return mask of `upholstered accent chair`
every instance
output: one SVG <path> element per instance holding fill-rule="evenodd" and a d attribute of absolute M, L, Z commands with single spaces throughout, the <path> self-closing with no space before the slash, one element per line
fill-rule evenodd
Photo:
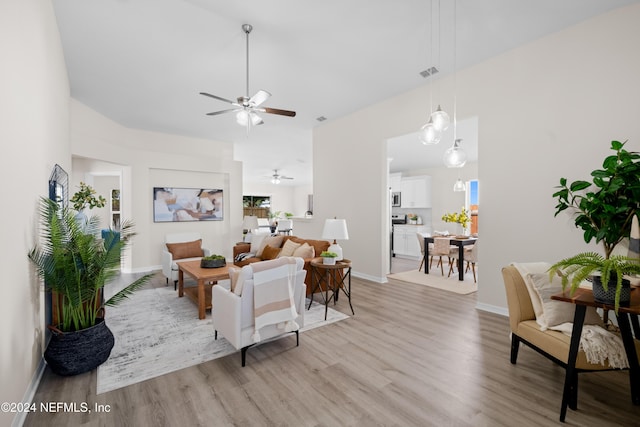
<path fill-rule="evenodd" d="M 161 252 L 162 270 L 163 274 L 166 278 L 167 285 L 171 279 L 174 283 L 174 291 L 177 287 L 178 277 L 178 266 L 176 261 L 186 261 L 195 260 L 211 254 L 210 250 L 202 247 L 202 239 L 200 234 L 196 232 L 179 233 L 167 234 L 165 237 L 165 244 Z"/>
<path fill-rule="evenodd" d="M 434 257 L 439 257 L 439 260 L 436 266 L 440 266 L 441 270 L 441 274 L 444 276 L 443 256 L 444 258 L 445 256 L 450 265 L 451 264 L 451 260 L 449 256 L 452 247 L 450 243 L 450 239 L 438 237 L 439 238 L 434 238 L 433 248 L 430 247 L 429 251 L 430 259 L 430 265 L 429 267 L 431 270 Z"/>
<path fill-rule="evenodd" d="M 297 257 L 284 257 L 271 260 L 252 263 L 239 268 L 230 267 L 230 289 L 220 286 L 213 286 L 212 291 L 212 317 L 216 340 L 219 333 L 231 343 L 233 347 L 241 351 L 241 357 L 242 367 L 246 362 L 246 351 L 253 345 L 295 332 L 296 336 L 296 347 L 299 343 L 298 328 L 302 328 L 304 324 L 306 286 L 304 282 L 306 275 L 304 268 L 304 259 Z M 263 310 L 256 297 L 255 287 L 265 286 L 265 278 L 270 278 L 275 280 L 282 275 L 283 267 L 285 268 L 295 312 L 295 330 L 289 329 L 282 323 L 265 325 L 256 330 L 256 323 L 265 324 L 259 318 Z M 272 301 L 262 307 L 281 307 L 287 302 L 280 298 L 273 298 L 279 301 Z M 256 341 L 256 331 L 260 340 Z M 277 314 L 270 313 L 267 317 Z"/>

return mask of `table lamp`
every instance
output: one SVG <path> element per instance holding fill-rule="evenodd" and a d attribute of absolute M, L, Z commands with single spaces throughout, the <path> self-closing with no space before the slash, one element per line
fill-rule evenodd
<path fill-rule="evenodd" d="M 256 229 L 259 227 L 258 220 L 257 216 L 245 216 L 243 222 L 243 229 L 244 229 L 248 230 L 246 235 L 244 236 L 244 240 L 242 240 L 246 243 L 250 243 L 252 239 L 252 233 L 251 235 L 252 230 Z"/>
<path fill-rule="evenodd" d="M 333 239 L 333 243 L 331 245 L 328 249 L 329 252 L 333 252 L 337 254 L 336 260 L 338 261 L 343 259 L 343 254 L 342 249 L 337 243 L 335 239 L 348 240 L 348 233 L 345 219 L 326 219 L 322 235 L 322 239 Z"/>

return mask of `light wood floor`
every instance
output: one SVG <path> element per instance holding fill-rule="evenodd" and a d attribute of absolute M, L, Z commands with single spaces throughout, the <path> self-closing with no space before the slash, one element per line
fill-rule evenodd
<path fill-rule="evenodd" d="M 110 405 L 109 413 L 32 413 L 27 417 L 26 426 L 356 426 L 538 426 L 561 425 L 558 420 L 564 371 L 529 348 L 521 348 L 517 366 L 509 363 L 509 331 L 507 318 L 476 310 L 476 294 L 463 296 L 419 285 L 395 283 L 380 284 L 353 279 L 354 317 L 300 334 L 300 347 L 295 347 L 295 337 L 288 337 L 248 350 L 247 367 L 241 368 L 239 353 L 96 396 L 96 371 L 65 379 L 46 370 L 33 402 L 59 402 Z M 566 426 L 640 426 L 640 407 L 631 405 L 627 372 L 580 374 L 578 411 L 568 411 Z M 350 314 L 346 298 L 341 298 L 336 309 Z"/>

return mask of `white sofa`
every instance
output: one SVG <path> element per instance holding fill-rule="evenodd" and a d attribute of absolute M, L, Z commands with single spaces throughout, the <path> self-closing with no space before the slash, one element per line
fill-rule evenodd
<path fill-rule="evenodd" d="M 254 269 L 262 271 L 267 269 L 281 266 L 288 260 L 295 260 L 295 269 L 293 289 L 293 298 L 297 315 L 295 321 L 301 329 L 304 325 L 305 299 L 306 293 L 304 260 L 298 257 L 292 258 L 285 257 L 278 259 L 249 264 L 241 268 L 230 268 L 231 289 L 216 285 L 212 289 L 212 317 L 216 340 L 219 331 L 236 349 L 241 349 L 242 366 L 245 366 L 246 350 L 254 344 L 252 336 L 254 332 Z M 270 325 L 259 329 L 260 343 L 286 333 L 284 330 L 275 325 Z M 298 331 L 296 331 L 296 345 L 298 345 Z"/>
<path fill-rule="evenodd" d="M 174 233 L 165 235 L 165 244 L 162 250 L 161 259 L 162 257 L 162 273 L 166 277 L 167 285 L 170 279 L 174 282 L 174 291 L 177 287 L 178 277 L 178 267 L 176 261 L 185 261 L 196 260 L 211 254 L 210 249 L 202 248 L 201 241 L 201 235 L 196 232 L 186 232 L 184 233 Z M 174 253 L 179 253 L 175 249 L 177 245 L 174 244 L 181 244 L 186 250 L 178 251 L 182 254 L 187 255 L 175 257 Z M 200 240 L 199 248 L 201 251 L 201 255 L 197 255 L 195 250 L 197 245 L 193 243 Z M 172 253 L 167 245 L 170 244 L 174 250 Z"/>

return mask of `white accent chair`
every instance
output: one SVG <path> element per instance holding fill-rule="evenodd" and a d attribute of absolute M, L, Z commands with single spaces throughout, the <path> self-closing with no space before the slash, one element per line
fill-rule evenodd
<path fill-rule="evenodd" d="M 162 261 L 162 271 L 166 279 L 167 286 L 171 279 L 174 283 L 174 290 L 177 290 L 178 274 L 178 266 L 172 254 L 167 248 L 166 243 L 184 243 L 196 241 L 202 238 L 198 232 L 186 232 L 184 233 L 179 233 L 167 234 L 165 237 L 165 245 L 163 246 L 161 255 Z M 179 261 L 187 261 L 201 259 L 200 255 L 195 257 L 180 258 Z M 209 256 L 211 253 L 209 249 L 203 248 L 203 256 Z"/>
<path fill-rule="evenodd" d="M 293 221 L 288 219 L 280 219 L 279 221 L 278 219 L 277 229 L 277 233 L 281 234 L 290 235 L 292 234 L 293 225 Z"/>
<path fill-rule="evenodd" d="M 216 285 L 212 289 L 212 317 L 216 340 L 219 332 L 237 349 L 241 350 L 241 358 L 242 366 L 245 366 L 247 349 L 255 344 L 252 338 L 255 329 L 253 288 L 254 282 L 254 270 L 261 271 L 282 266 L 288 262 L 286 257 L 254 263 L 238 268 L 230 268 L 231 289 Z M 304 262 L 302 258 L 296 257 L 293 267 L 295 268 L 293 290 L 293 298 L 297 315 L 295 321 L 301 329 L 304 325 L 305 301 L 306 292 Z M 292 332 L 287 332 L 275 325 L 269 325 L 260 329 L 260 344 L 273 338 L 281 336 Z M 296 330 L 296 346 L 299 345 L 299 334 Z"/>

